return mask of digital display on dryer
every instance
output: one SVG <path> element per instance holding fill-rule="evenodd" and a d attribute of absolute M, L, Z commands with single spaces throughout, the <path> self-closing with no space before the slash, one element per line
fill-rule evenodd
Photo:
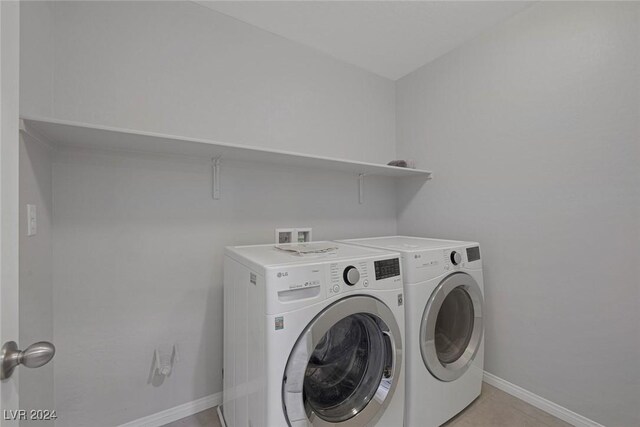
<path fill-rule="evenodd" d="M 467 256 L 467 260 L 470 262 L 476 261 L 480 259 L 480 252 L 479 247 L 471 247 L 466 249 Z"/>
<path fill-rule="evenodd" d="M 380 280 L 385 279 L 391 277 L 400 276 L 400 269 L 399 258 L 394 258 L 392 259 L 376 261 L 374 263 L 376 280 Z"/>

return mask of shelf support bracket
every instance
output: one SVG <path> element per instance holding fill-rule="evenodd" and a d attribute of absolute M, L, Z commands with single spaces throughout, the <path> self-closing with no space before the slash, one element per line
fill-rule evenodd
<path fill-rule="evenodd" d="M 212 197 L 215 201 L 220 199 L 220 156 L 219 156 L 212 159 Z"/>
<path fill-rule="evenodd" d="M 364 202 L 364 180 L 365 174 L 361 172 L 358 176 L 358 198 L 359 204 L 363 204 Z"/>
<path fill-rule="evenodd" d="M 22 134 L 27 136 L 41 144 L 45 146 L 48 150 L 52 151 L 55 150 L 55 146 L 45 137 L 33 129 L 26 123 L 24 119 L 19 119 L 19 132 Z"/>

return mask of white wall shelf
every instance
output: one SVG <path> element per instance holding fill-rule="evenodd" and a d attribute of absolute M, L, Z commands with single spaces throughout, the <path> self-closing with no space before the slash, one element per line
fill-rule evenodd
<path fill-rule="evenodd" d="M 113 150 L 123 150 L 183 155 L 213 159 L 260 162 L 354 173 L 356 177 L 361 174 L 369 176 L 410 177 L 421 177 L 428 180 L 431 176 L 431 171 L 406 168 L 298 153 L 294 152 L 219 142 L 205 139 L 189 138 L 170 135 L 57 120 L 23 117 L 21 128 L 27 132 L 34 131 L 36 135 L 46 138 L 47 142 L 60 146 L 84 147 Z"/>
<path fill-rule="evenodd" d="M 353 173 L 359 183 L 359 202 L 363 204 L 363 176 L 383 176 L 397 178 L 417 177 L 426 180 L 431 179 L 431 172 L 426 170 L 403 168 L 385 165 L 320 156 L 220 142 L 205 139 L 191 138 L 140 131 L 58 120 L 27 117 L 22 117 L 20 127 L 23 132 L 29 133 L 55 146 L 156 153 L 185 156 L 198 157 L 212 162 L 213 184 L 212 195 L 214 199 L 220 198 L 219 189 L 219 163 L 226 160 L 265 163 L 287 167 L 308 168 L 349 173 Z"/>

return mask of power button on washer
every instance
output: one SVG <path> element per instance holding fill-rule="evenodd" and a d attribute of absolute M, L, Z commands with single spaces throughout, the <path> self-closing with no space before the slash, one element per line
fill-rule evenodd
<path fill-rule="evenodd" d="M 341 290 L 340 289 L 339 285 L 334 285 L 333 288 L 333 292 L 335 293 L 337 293 Z"/>
<path fill-rule="evenodd" d="M 363 286 L 366 287 L 368 287 L 369 283 L 367 279 L 366 278 L 363 282 Z"/>

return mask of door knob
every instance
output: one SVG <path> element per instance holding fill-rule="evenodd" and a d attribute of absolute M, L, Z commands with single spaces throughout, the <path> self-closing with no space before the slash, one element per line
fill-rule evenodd
<path fill-rule="evenodd" d="M 4 344 L 0 352 L 0 379 L 3 380 L 9 378 L 17 366 L 21 364 L 29 368 L 35 368 L 43 366 L 53 358 L 55 353 L 55 348 L 53 344 L 49 342 L 43 341 L 32 344 L 23 351 L 19 350 L 15 341 L 9 341 Z"/>

